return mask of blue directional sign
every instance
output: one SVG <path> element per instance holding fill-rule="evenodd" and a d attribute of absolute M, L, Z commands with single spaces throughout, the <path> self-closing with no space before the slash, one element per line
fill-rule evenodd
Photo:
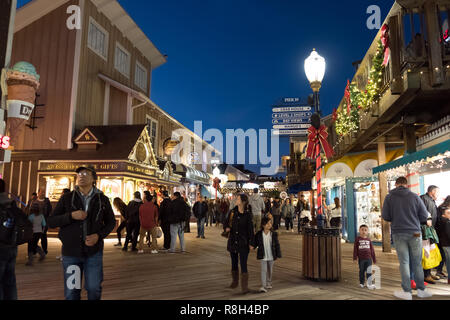
<path fill-rule="evenodd" d="M 281 118 L 279 119 L 272 119 L 272 124 L 297 124 L 306 123 L 310 123 L 310 118 Z"/>
<path fill-rule="evenodd" d="M 273 119 L 290 118 L 304 118 L 308 119 L 311 117 L 312 113 L 310 112 L 285 112 L 281 113 L 273 113 L 272 116 Z"/>
<path fill-rule="evenodd" d="M 282 106 L 284 107 L 275 107 L 271 110 L 275 113 L 278 112 L 310 112 L 312 111 L 312 107 L 310 106 L 300 106 L 290 107 L 286 107 Z"/>

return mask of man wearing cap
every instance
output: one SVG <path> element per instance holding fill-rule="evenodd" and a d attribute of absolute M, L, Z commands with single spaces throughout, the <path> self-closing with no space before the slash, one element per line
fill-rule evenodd
<path fill-rule="evenodd" d="M 64 276 L 64 292 L 66 300 L 81 300 L 81 287 L 83 272 L 85 277 L 85 288 L 87 292 L 88 300 L 97 300 L 101 299 L 103 275 L 103 251 L 104 245 L 103 241 L 114 228 L 116 223 L 109 199 L 99 190 L 95 186 L 97 176 L 94 167 L 87 166 L 76 169 L 77 177 L 77 185 L 73 191 L 63 195 L 59 201 L 48 222 L 50 228 L 60 228 L 59 237 L 63 245 L 62 249 Z"/>

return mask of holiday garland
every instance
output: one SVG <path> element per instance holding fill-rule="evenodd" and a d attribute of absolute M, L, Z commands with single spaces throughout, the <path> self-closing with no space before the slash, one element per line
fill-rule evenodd
<path fill-rule="evenodd" d="M 373 103 L 377 103 L 379 101 L 381 94 L 381 85 L 384 66 L 383 63 L 385 59 L 385 48 L 381 40 L 379 40 L 376 54 L 373 58 L 372 62 L 372 66 L 369 73 L 368 82 L 364 91 L 359 90 L 356 85 L 356 84 L 348 82 L 345 92 L 344 107 L 337 111 L 336 122 L 336 132 L 340 137 L 359 130 L 360 118 L 359 110 L 361 109 L 365 111 L 369 109 Z"/>

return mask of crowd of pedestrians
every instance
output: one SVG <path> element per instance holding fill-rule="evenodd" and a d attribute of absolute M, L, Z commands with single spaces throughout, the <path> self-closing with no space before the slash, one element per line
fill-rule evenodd
<path fill-rule="evenodd" d="M 261 197 L 256 188 L 251 195 L 236 193 L 229 199 L 209 200 L 199 194 L 192 208 L 179 192 L 174 192 L 172 196 L 165 190 L 160 205 L 149 191 L 134 193 L 134 198 L 127 205 L 119 198 L 113 199 L 113 207 L 120 213 L 121 221 L 117 230 L 117 246 L 126 252 L 130 243 L 131 250 L 143 255 L 146 244 L 150 247 L 150 253 L 155 254 L 162 251 L 175 255 L 179 241 L 179 252 L 186 253 L 184 233 L 188 232 L 192 213 L 197 223 L 197 238 L 205 239 L 205 227 L 223 226 L 230 258 L 232 281 L 228 288 L 236 289 L 240 285 L 243 294 L 256 291 L 249 288 L 249 270 L 247 265 L 250 251 L 256 250 L 256 259 L 261 262 L 261 286 L 258 292 L 266 292 L 272 288 L 274 261 L 282 257 L 278 233 L 283 218 L 286 231 L 294 232 L 294 220 L 297 219 L 298 231 L 312 222 L 310 205 L 300 193 L 296 206 L 292 202 L 292 197 L 286 199 Z M 114 229 L 116 221 L 109 199 L 96 186 L 97 175 L 93 167 L 81 167 L 76 170 L 77 183 L 73 191 L 65 189 L 53 211 L 43 188 L 33 195 L 25 210 L 31 233 L 28 243 L 28 253 L 27 266 L 33 266 L 35 254 L 39 254 L 41 262 L 47 255 L 47 228 L 59 228 L 59 238 L 62 243 L 61 259 L 64 276 L 64 295 L 67 300 L 79 300 L 81 296 L 81 281 L 83 277 L 88 300 L 101 300 L 103 276 L 103 241 Z M 412 300 L 412 290 L 417 289 L 417 297 L 424 298 L 433 296 L 426 288 L 426 284 L 433 284 L 438 280 L 448 278 L 443 268 L 450 262 L 450 196 L 438 208 L 436 204 L 439 193 L 438 186 L 430 186 L 425 194 L 419 197 L 407 188 L 407 178 L 401 177 L 396 180 L 395 189 L 391 190 L 383 203 L 382 216 L 385 221 L 391 222 L 392 239 L 399 261 L 402 290 L 394 293 L 397 298 Z M 375 289 L 374 284 L 370 282 L 372 265 L 377 263 L 374 248 L 369 235 L 368 225 L 361 225 L 354 246 L 353 259 L 358 261 L 360 286 Z M 15 280 L 15 261 L 17 254 L 17 245 L 2 243 L 0 238 L 0 299 L 17 299 L 17 290 Z M 322 202 L 328 227 L 341 227 L 341 206 L 339 198 L 334 198 L 334 203 L 328 206 Z M 0 207 L 17 215 L 21 213 L 14 202 L 6 196 L 4 180 L 0 180 Z M 428 268 L 423 267 L 424 246 L 437 250 L 441 258 L 437 264 Z M 162 247 L 158 248 L 158 238 L 164 236 Z M 122 233 L 126 230 L 125 242 L 122 247 Z M 73 275 L 80 272 L 80 279 L 74 280 Z"/>

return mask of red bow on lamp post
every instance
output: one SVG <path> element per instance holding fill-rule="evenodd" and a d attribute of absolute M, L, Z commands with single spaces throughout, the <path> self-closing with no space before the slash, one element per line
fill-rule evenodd
<path fill-rule="evenodd" d="M 384 60 L 382 65 L 385 66 L 387 65 L 390 57 L 390 46 L 389 33 L 389 29 L 388 25 L 384 24 L 381 30 L 381 41 L 384 48 Z"/>
<path fill-rule="evenodd" d="M 213 183 L 213 187 L 214 187 L 216 191 L 215 193 L 215 197 L 217 200 L 217 190 L 220 186 L 221 181 L 220 179 L 216 177 L 215 179 L 214 177 Z"/>
<path fill-rule="evenodd" d="M 320 154 L 322 149 L 325 154 L 327 159 L 332 157 L 334 153 L 327 140 L 328 135 L 326 126 L 322 125 L 317 125 L 318 129 L 312 125 L 308 130 L 308 141 L 306 151 L 306 157 L 310 159 L 314 159 L 316 162 L 316 171 L 317 193 L 317 204 L 318 208 L 317 212 L 318 216 L 318 226 L 319 228 L 323 227 L 323 219 L 321 182 L 322 170 L 322 163 Z M 312 120 L 313 124 L 315 122 Z"/>

